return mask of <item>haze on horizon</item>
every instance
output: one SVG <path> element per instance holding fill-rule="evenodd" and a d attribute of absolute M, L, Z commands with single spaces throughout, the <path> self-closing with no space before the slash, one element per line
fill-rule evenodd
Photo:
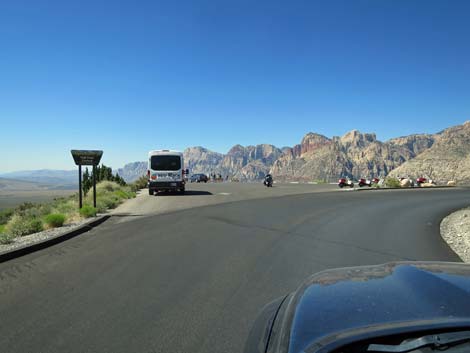
<path fill-rule="evenodd" d="M 340 136 L 352 129 L 376 133 L 379 140 L 417 133 L 434 133 L 470 119 L 470 25 L 468 19 L 470 5 L 469 1 L 421 0 L 410 2 L 360 0 L 356 1 L 190 1 L 174 2 L 152 1 L 135 2 L 87 1 L 76 2 L 20 0 L 0 3 L 0 38 L 2 57 L 0 64 L 0 162 L 0 173 L 18 170 L 43 169 L 74 169 L 70 148 L 104 149 L 103 163 L 118 168 L 129 162 L 144 160 L 148 150 L 162 148 L 183 149 L 190 146 L 203 146 L 211 150 L 224 153 L 235 144 L 248 145 L 267 143 L 280 147 L 296 145 L 309 130 L 328 136 Z"/>

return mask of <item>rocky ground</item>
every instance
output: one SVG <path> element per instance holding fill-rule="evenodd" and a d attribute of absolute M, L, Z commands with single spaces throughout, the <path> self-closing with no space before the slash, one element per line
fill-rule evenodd
<path fill-rule="evenodd" d="M 445 241 L 449 244 L 453 251 L 457 253 L 464 262 L 470 263 L 470 208 L 457 211 L 444 218 L 441 224 L 441 235 Z"/>

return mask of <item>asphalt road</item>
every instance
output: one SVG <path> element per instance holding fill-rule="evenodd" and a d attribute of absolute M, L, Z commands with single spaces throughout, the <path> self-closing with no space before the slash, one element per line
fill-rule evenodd
<path fill-rule="evenodd" d="M 439 221 L 451 211 L 469 205 L 470 189 L 439 189 L 430 190 L 348 192 L 342 191 L 311 193 L 228 202 L 143 217 L 138 214 L 126 213 L 112 218 L 92 231 L 42 251 L 0 264 L 0 352 L 9 352 L 241 352 L 248 332 L 259 309 L 266 303 L 296 288 L 302 280 L 317 271 L 335 267 L 372 264 L 398 260 L 432 260 L 455 261 L 459 260 L 441 239 L 439 233 Z M 151 198 L 146 194 L 141 201 L 152 204 L 172 196 Z M 174 196 L 189 204 L 192 197 Z M 276 196 L 282 189 L 275 188 L 269 191 Z"/>
<path fill-rule="evenodd" d="M 176 194 L 159 193 L 157 197 L 148 197 L 148 191 L 144 190 L 137 198 L 130 200 L 116 209 L 113 214 L 122 216 L 127 215 L 131 215 L 135 217 L 161 214 L 189 208 L 246 200 L 300 194 L 339 191 L 338 186 L 329 184 L 294 184 L 290 183 L 276 184 L 274 188 L 270 188 L 262 187 L 262 183 L 224 183 L 188 183 L 186 194 L 182 197 Z M 121 221 L 127 221 L 131 218 L 123 217 Z"/>

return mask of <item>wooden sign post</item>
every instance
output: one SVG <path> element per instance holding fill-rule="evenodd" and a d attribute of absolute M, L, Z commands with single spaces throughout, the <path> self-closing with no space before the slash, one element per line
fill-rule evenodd
<path fill-rule="evenodd" d="M 99 150 L 71 150 L 71 153 L 74 159 L 75 163 L 79 168 L 79 208 L 82 208 L 82 165 L 91 165 L 93 168 L 93 205 L 96 209 L 96 167 L 99 163 L 101 159 L 103 151 Z"/>

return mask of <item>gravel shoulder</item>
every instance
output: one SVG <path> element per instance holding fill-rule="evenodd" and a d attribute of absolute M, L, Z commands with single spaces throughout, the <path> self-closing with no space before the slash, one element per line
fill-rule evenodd
<path fill-rule="evenodd" d="M 466 208 L 455 212 L 444 218 L 441 223 L 440 228 L 442 238 L 446 241 L 453 251 L 466 263 L 470 263 L 470 208 Z"/>
<path fill-rule="evenodd" d="M 40 232 L 28 235 L 15 238 L 13 242 L 9 244 L 0 244 L 0 254 L 12 251 L 23 247 L 28 245 L 32 245 L 53 238 L 64 235 L 81 227 L 86 224 L 91 223 L 98 219 L 101 215 L 99 216 L 85 219 L 68 224 L 61 227 L 48 229 Z"/>

